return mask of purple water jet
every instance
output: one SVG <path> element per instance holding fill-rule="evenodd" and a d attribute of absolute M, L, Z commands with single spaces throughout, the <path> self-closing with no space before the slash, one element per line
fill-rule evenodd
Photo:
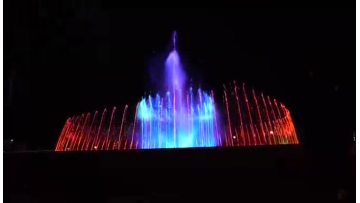
<path fill-rule="evenodd" d="M 137 132 L 141 134 L 141 148 L 168 148 L 191 147 L 195 147 L 216 146 L 216 133 L 215 105 L 213 99 L 205 92 L 200 89 L 194 94 L 192 88 L 186 89 L 186 75 L 182 67 L 180 58 L 176 48 L 176 31 L 173 34 L 173 49 L 168 56 L 165 62 L 165 70 L 164 81 L 168 90 L 162 98 L 158 93 L 155 97 L 150 96 L 146 99 L 142 99 L 139 106 L 138 118 L 141 123 L 141 131 Z"/>

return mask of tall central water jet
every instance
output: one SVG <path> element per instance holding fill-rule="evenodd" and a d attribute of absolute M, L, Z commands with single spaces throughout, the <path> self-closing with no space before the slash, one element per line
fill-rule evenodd
<path fill-rule="evenodd" d="M 165 75 L 164 79 L 166 82 L 167 88 L 172 90 L 173 114 L 173 126 L 174 146 L 177 146 L 176 142 L 177 128 L 182 129 L 186 124 L 185 119 L 187 119 L 185 114 L 185 109 L 183 108 L 182 91 L 184 87 L 186 77 L 181 65 L 179 56 L 176 50 L 176 31 L 173 34 L 173 45 L 174 49 L 170 53 L 166 60 L 165 67 Z"/>
<path fill-rule="evenodd" d="M 215 107 L 213 98 L 199 88 L 195 94 L 192 88 L 186 89 L 186 75 L 182 67 L 179 55 L 176 49 L 176 32 L 173 33 L 173 49 L 168 56 L 165 62 L 165 76 L 164 74 L 165 88 L 168 90 L 162 98 L 158 93 L 155 97 L 149 96 L 148 99 L 143 98 L 139 104 L 137 119 L 141 122 L 141 130 L 137 133 L 141 133 L 141 148 L 172 148 L 195 147 L 216 146 L 219 141 L 216 126 Z"/>

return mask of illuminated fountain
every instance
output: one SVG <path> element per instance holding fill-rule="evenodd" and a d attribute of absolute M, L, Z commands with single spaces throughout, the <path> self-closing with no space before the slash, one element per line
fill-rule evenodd
<path fill-rule="evenodd" d="M 299 143 L 289 110 L 281 103 L 278 103 L 276 99 L 272 99 L 262 93 L 258 95 L 253 88 L 251 92 L 247 91 L 243 82 L 241 89 L 234 80 L 233 83 L 230 87 L 231 90 L 227 90 L 225 86 L 223 91 L 225 107 L 226 120 L 223 133 L 225 140 L 225 146 L 238 146 L 261 145 L 293 144 L 297 144 Z"/>
<path fill-rule="evenodd" d="M 168 91 L 161 94 L 151 95 L 144 98 L 136 105 L 134 114 L 129 115 L 129 106 L 125 105 L 121 113 L 117 113 L 117 108 L 113 107 L 110 113 L 106 108 L 102 112 L 88 113 L 68 118 L 59 137 L 55 150 L 60 151 L 95 150 L 117 150 L 163 148 L 215 147 L 220 146 L 242 146 L 288 144 L 299 144 L 290 113 L 284 105 L 267 96 L 256 94 L 253 89 L 249 95 L 243 83 L 241 90 L 235 81 L 228 87 L 224 86 L 223 96 L 224 100 L 222 107 L 216 105 L 213 92 L 206 92 L 199 89 L 195 90 L 191 87 L 187 87 L 186 75 L 182 68 L 181 61 L 176 49 L 176 32 L 173 37 L 174 48 L 170 53 L 165 62 L 165 87 Z"/>

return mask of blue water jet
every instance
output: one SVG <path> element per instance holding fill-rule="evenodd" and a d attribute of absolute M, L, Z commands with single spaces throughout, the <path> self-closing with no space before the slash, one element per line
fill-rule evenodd
<path fill-rule="evenodd" d="M 200 147 L 205 147 L 216 146 L 220 144 L 216 127 L 215 106 L 213 98 L 207 93 L 199 89 L 195 94 L 191 88 L 186 89 L 186 75 L 182 67 L 180 58 L 176 48 L 176 32 L 173 33 L 173 42 L 174 48 L 169 54 L 165 62 L 165 74 L 164 78 L 165 86 L 168 90 L 164 96 L 157 95 L 144 98 L 140 101 L 137 118 L 140 124 L 138 132 L 141 138 L 141 148 L 177 148 Z"/>

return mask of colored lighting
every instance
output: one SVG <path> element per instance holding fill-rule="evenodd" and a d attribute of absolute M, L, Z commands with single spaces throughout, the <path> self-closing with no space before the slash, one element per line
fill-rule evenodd
<path fill-rule="evenodd" d="M 258 95 L 254 90 L 248 92 L 244 83 L 240 89 L 235 81 L 228 86 L 224 85 L 223 94 L 223 104 L 216 103 L 213 91 L 207 92 L 199 88 L 195 91 L 192 87 L 187 87 L 186 75 L 182 67 L 179 55 L 175 48 L 176 32 L 173 36 L 174 47 L 165 62 L 164 88 L 169 91 L 143 97 L 134 108 L 126 104 L 120 113 L 115 106 L 109 111 L 105 108 L 102 112 L 88 113 L 72 117 L 67 119 L 56 144 L 55 151 L 123 150 L 136 149 L 175 148 L 206 147 L 248 146 L 259 145 L 296 144 L 299 143 L 289 110 L 276 100 L 262 94 Z M 134 109 L 132 115 L 130 109 Z"/>

